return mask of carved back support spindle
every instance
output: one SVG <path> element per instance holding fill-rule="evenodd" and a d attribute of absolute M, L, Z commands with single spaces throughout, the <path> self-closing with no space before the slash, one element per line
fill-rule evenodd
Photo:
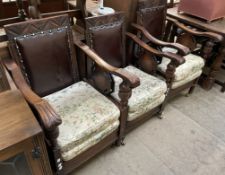
<path fill-rule="evenodd" d="M 176 25 L 172 25 L 171 29 L 170 33 L 171 32 L 168 39 L 169 42 L 174 42 L 175 37 L 177 32 L 177 28 L 178 29 Z"/>
<path fill-rule="evenodd" d="M 169 39 L 172 29 L 172 22 L 171 21 L 167 21 L 165 29 L 165 34 L 163 38 L 163 41 L 169 41 Z"/>

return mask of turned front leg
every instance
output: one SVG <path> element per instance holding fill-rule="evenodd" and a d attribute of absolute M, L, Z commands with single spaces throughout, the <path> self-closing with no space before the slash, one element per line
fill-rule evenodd
<path fill-rule="evenodd" d="M 220 69 L 222 62 L 225 57 L 225 42 L 221 48 L 220 48 L 218 56 L 216 57 L 212 64 L 209 72 L 206 78 L 203 82 L 202 87 L 207 90 L 210 90 L 213 86 L 214 85 L 216 76 Z"/>

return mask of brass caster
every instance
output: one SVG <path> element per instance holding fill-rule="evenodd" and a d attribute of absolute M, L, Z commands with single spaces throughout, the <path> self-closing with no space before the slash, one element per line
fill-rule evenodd
<path fill-rule="evenodd" d="M 156 116 L 160 119 L 163 119 L 164 118 L 164 114 L 165 113 L 161 112 Z"/>
<path fill-rule="evenodd" d="M 124 138 L 123 139 L 117 140 L 115 144 L 115 145 L 119 147 L 120 146 L 122 145 L 123 147 L 125 145 Z"/>
<path fill-rule="evenodd" d="M 125 146 L 125 143 L 123 138 L 121 141 L 121 145 L 124 146 Z"/>
<path fill-rule="evenodd" d="M 191 95 L 189 93 L 185 95 L 185 97 L 189 97 Z"/>

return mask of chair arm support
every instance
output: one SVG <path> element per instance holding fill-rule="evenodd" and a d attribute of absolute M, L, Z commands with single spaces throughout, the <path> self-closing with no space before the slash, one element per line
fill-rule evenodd
<path fill-rule="evenodd" d="M 14 81 L 16 85 L 19 89 L 29 104 L 36 109 L 40 117 L 42 123 L 45 129 L 49 131 L 54 130 L 57 126 L 61 124 L 62 121 L 60 117 L 54 110 L 47 101 L 44 100 L 34 93 L 27 84 L 24 78 L 20 69 L 16 63 L 11 59 L 6 58 L 2 60 L 4 62 L 3 63 L 12 76 Z"/>
<path fill-rule="evenodd" d="M 166 57 L 170 59 L 172 63 L 173 62 L 176 66 L 178 66 L 184 63 L 185 61 L 185 59 L 181 56 L 180 55 L 168 52 L 162 52 L 151 47 L 147 44 L 141 40 L 135 35 L 131 33 L 127 32 L 126 35 L 130 38 L 137 44 L 148 52 L 155 55 L 162 57 Z"/>
<path fill-rule="evenodd" d="M 215 42 L 219 42 L 223 41 L 223 37 L 221 35 L 211 32 L 202 32 L 194 30 L 189 28 L 183 24 L 174 19 L 173 19 L 169 17 L 167 17 L 167 20 L 171 22 L 181 29 L 188 33 L 189 33 L 196 36 L 201 36 L 209 38 L 215 41 Z"/>
<path fill-rule="evenodd" d="M 140 85 L 140 81 L 138 77 L 137 76 L 132 74 L 121 68 L 117 68 L 113 66 L 112 66 L 106 62 L 91 49 L 86 45 L 80 41 L 78 40 L 74 41 L 74 43 L 77 46 L 88 56 L 104 70 L 113 74 L 120 77 L 121 78 L 127 83 L 128 83 L 131 88 L 134 88 Z"/>
<path fill-rule="evenodd" d="M 185 46 L 182 45 L 178 43 L 174 43 L 166 42 L 160 40 L 151 35 L 144 27 L 134 23 L 132 23 L 132 26 L 136 29 L 142 32 L 147 39 L 151 42 L 157 45 L 161 46 L 174 48 L 178 50 L 180 54 L 185 55 L 189 54 L 190 53 L 190 49 Z"/>

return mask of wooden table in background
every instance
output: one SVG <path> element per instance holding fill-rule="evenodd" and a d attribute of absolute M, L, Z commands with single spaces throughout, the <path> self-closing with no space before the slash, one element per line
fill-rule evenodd
<path fill-rule="evenodd" d="M 7 42 L 0 42 L 0 92 L 2 92 L 9 89 L 9 84 L 6 77 L 5 70 L 3 69 L 3 65 L 1 63 L 1 59 L 4 55 L 8 54 L 7 51 Z M 0 28 L 0 36 L 4 36 L 5 34 L 5 33 L 4 29 Z"/>
<path fill-rule="evenodd" d="M 225 69 L 225 23 L 225 18 L 220 19 L 212 22 L 211 23 L 207 23 L 207 22 L 198 18 L 192 17 L 191 16 L 180 13 L 178 13 L 177 8 L 178 7 L 174 7 L 167 10 L 167 14 L 168 16 L 177 20 L 183 23 L 205 31 L 214 32 L 220 34 L 224 37 L 224 40 L 222 44 L 221 45 L 220 52 L 220 56 L 219 56 L 216 58 L 215 59 L 211 66 L 208 74 L 206 78 L 203 83 L 203 88 L 208 89 L 208 90 L 211 89 L 215 81 L 223 87 L 221 91 L 225 91 L 225 82 L 222 82 L 218 80 L 215 80 L 216 75 L 222 67 L 222 69 Z"/>

